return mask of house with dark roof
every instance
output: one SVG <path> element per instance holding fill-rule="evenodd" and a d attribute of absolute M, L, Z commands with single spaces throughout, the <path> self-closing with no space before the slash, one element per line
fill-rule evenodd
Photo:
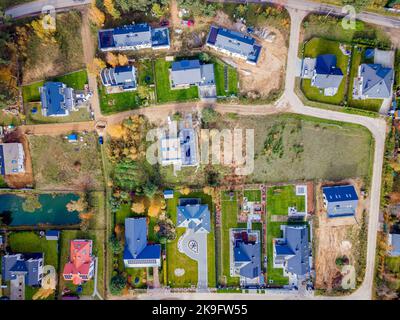
<path fill-rule="evenodd" d="M 358 196 L 356 191 L 353 185 L 344 185 L 340 186 L 322 187 L 323 194 L 324 206 L 327 211 L 328 217 L 332 218 L 337 217 L 354 216 L 358 205 Z"/>
<path fill-rule="evenodd" d="M 5 176 L 3 175 L 8 175 L 21 173 L 25 173 L 25 165 L 24 167 L 25 155 L 23 145 L 20 143 L 0 143 L 0 175 Z"/>
<path fill-rule="evenodd" d="M 231 229 L 230 232 L 231 243 L 230 248 L 231 253 L 230 258 L 231 265 L 230 272 L 231 277 L 240 277 L 240 286 L 257 285 L 263 284 L 261 268 L 261 255 L 260 232 L 257 230 L 235 229 Z"/>
<path fill-rule="evenodd" d="M 180 60 L 172 63 L 171 72 L 171 88 L 179 88 L 191 86 L 195 85 L 198 86 L 212 85 L 215 86 L 214 69 L 214 64 L 200 64 L 200 60 Z"/>
<path fill-rule="evenodd" d="M 40 95 L 41 101 L 41 108 L 43 116 L 68 116 L 70 112 L 75 109 L 75 102 L 74 89 L 66 86 L 64 83 L 58 82 L 46 82 L 43 86 L 39 88 Z"/>
<path fill-rule="evenodd" d="M 168 28 L 153 28 L 146 23 L 141 23 L 139 24 L 126 25 L 112 29 L 99 30 L 98 35 L 98 39 L 99 49 L 102 51 L 116 51 L 150 49 L 156 50 L 159 49 L 169 49 L 170 45 L 169 32 Z"/>
<path fill-rule="evenodd" d="M 136 70 L 134 66 L 118 66 L 114 68 L 105 68 L 101 70 L 100 75 L 101 80 L 103 85 L 107 87 L 119 88 L 124 91 L 131 91 L 137 89 L 137 85 Z"/>
<path fill-rule="evenodd" d="M 244 60 L 248 63 L 253 65 L 257 64 L 262 49 L 261 45 L 257 44 L 255 39 L 253 37 L 245 35 L 242 33 L 227 29 L 214 26 L 211 26 L 210 31 L 207 37 L 206 44 L 209 47 L 215 50 L 230 56 Z"/>
<path fill-rule="evenodd" d="M 399 257 L 400 255 L 400 234 L 390 233 L 388 237 L 388 241 L 390 248 L 389 253 L 388 251 L 389 256 L 395 257 Z"/>
<path fill-rule="evenodd" d="M 308 229 L 306 225 L 298 225 L 294 226 L 290 225 L 281 225 L 281 229 L 283 232 L 283 237 L 278 239 L 274 239 L 273 254 L 273 262 L 274 268 L 283 268 L 285 273 L 289 275 L 302 276 L 306 275 L 310 270 L 310 259 L 309 261 L 310 254 L 308 233 Z"/>
<path fill-rule="evenodd" d="M 55 230 L 47 230 L 45 233 L 46 240 L 51 241 L 57 241 L 59 240 L 60 232 L 61 231 Z"/>
<path fill-rule="evenodd" d="M 11 281 L 23 276 L 25 281 L 25 285 L 32 286 L 41 286 L 43 277 L 44 255 L 43 253 L 19 253 L 15 254 L 8 254 L 2 257 L 2 277 L 4 281 Z"/>
<path fill-rule="evenodd" d="M 341 69 L 337 65 L 337 59 L 335 55 L 331 54 L 326 54 L 324 55 L 319 55 L 316 59 L 315 64 L 315 68 L 312 73 L 311 81 L 311 85 L 318 88 L 323 90 L 325 96 L 334 96 L 337 92 L 340 85 L 343 79 L 343 73 Z"/>
<path fill-rule="evenodd" d="M 390 98 L 392 95 L 392 91 L 394 79 L 394 74 L 393 69 L 388 67 L 384 67 L 380 64 L 364 64 L 359 65 L 358 73 L 358 77 L 356 82 L 358 86 L 357 91 L 358 92 L 357 97 L 360 99 L 381 99 Z"/>
<path fill-rule="evenodd" d="M 181 198 L 177 207 L 177 227 L 183 227 L 188 229 L 192 229 L 194 233 L 209 233 L 211 229 L 210 220 L 210 213 L 208 205 L 201 204 L 201 200 L 196 198 Z"/>
<path fill-rule="evenodd" d="M 63 277 L 65 281 L 71 281 L 75 285 L 79 285 L 86 281 L 90 280 L 94 274 L 95 262 L 95 258 L 92 254 L 93 242 L 92 240 L 70 240 L 70 250 L 69 261 L 65 264 L 63 272 Z"/>
<path fill-rule="evenodd" d="M 149 244 L 147 240 L 147 227 L 146 218 L 127 218 L 125 221 L 125 245 L 123 258 L 125 267 L 130 268 L 157 267 L 161 267 L 161 248 L 160 244 Z"/>

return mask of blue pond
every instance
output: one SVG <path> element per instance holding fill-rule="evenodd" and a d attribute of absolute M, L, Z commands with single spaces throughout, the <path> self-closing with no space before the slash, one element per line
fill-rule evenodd
<path fill-rule="evenodd" d="M 80 223 L 79 213 L 76 211 L 68 212 L 66 205 L 72 200 L 77 200 L 79 196 L 71 193 L 69 194 L 39 194 L 39 200 L 42 206 L 42 207 L 34 212 L 27 212 L 23 210 L 22 205 L 25 200 L 23 196 L 12 194 L 0 194 L 0 216 L 7 215 L 7 212 L 11 212 L 11 221 L 10 226 L 33 226 L 41 224 L 54 225 L 71 225 Z"/>

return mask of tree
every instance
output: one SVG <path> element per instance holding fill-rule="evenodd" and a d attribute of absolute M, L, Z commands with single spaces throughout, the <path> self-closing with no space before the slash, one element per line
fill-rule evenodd
<path fill-rule="evenodd" d="M 148 8 L 151 3 L 151 1 L 147 0 L 134 0 L 136 1 L 129 0 L 115 0 L 115 4 L 124 12 L 137 11 L 147 12 Z"/>
<path fill-rule="evenodd" d="M 94 58 L 92 62 L 88 65 L 88 71 L 92 74 L 98 75 L 102 69 L 106 67 L 106 65 L 104 61 L 102 59 L 98 58 Z"/>
<path fill-rule="evenodd" d="M 105 21 L 105 14 L 93 4 L 92 4 L 89 10 L 89 18 L 91 22 L 95 25 L 99 27 L 103 25 Z"/>
<path fill-rule="evenodd" d="M 68 212 L 71 212 L 76 211 L 81 212 L 86 211 L 88 207 L 88 203 L 83 195 L 76 201 L 72 200 L 66 205 Z"/>
<path fill-rule="evenodd" d="M 153 197 L 157 191 L 158 187 L 151 182 L 152 181 L 147 181 L 147 182 L 143 189 L 144 194 L 150 199 L 153 198 Z"/>
<path fill-rule="evenodd" d="M 104 0 L 104 5 L 108 13 L 115 19 L 119 19 L 120 17 L 120 12 L 115 8 L 113 0 Z"/>
<path fill-rule="evenodd" d="M 39 38 L 45 42 L 49 42 L 56 43 L 56 39 L 54 38 L 55 30 L 54 28 L 44 28 L 44 24 L 42 20 L 41 19 L 39 20 L 33 20 L 30 25 L 34 32 Z M 45 18 L 46 17 L 42 18 L 45 19 Z"/>
<path fill-rule="evenodd" d="M 160 18 L 165 15 L 165 11 L 167 11 L 163 8 L 161 6 L 159 3 L 153 3 L 151 11 L 153 16 L 157 18 Z"/>
<path fill-rule="evenodd" d="M 127 56 L 123 54 L 118 54 L 118 64 L 121 66 L 127 65 L 129 62 L 129 60 Z"/>
<path fill-rule="evenodd" d="M 133 203 L 131 207 L 131 209 L 134 213 L 141 214 L 145 212 L 145 206 L 143 202 L 144 201 L 140 201 L 140 202 Z"/>
<path fill-rule="evenodd" d="M 111 249 L 113 253 L 117 255 L 118 254 L 122 251 L 122 248 L 121 244 L 116 237 L 117 236 L 112 235 L 110 238 L 109 243 Z"/>
<path fill-rule="evenodd" d="M 179 190 L 182 195 L 188 195 L 191 191 L 192 190 L 188 187 L 183 187 Z"/>
<path fill-rule="evenodd" d="M 120 295 L 122 290 L 125 288 L 127 283 L 126 278 L 121 275 L 116 275 L 111 278 L 110 285 L 110 290 L 111 294 L 116 295 Z"/>
<path fill-rule="evenodd" d="M 106 56 L 106 60 L 107 64 L 112 65 L 110 66 L 115 67 L 119 64 L 118 60 L 118 56 L 114 54 L 111 52 L 107 52 Z"/>
<path fill-rule="evenodd" d="M 221 115 L 211 107 L 207 107 L 202 110 L 202 119 L 203 123 L 207 125 L 211 123 L 216 122 L 220 119 Z"/>
<path fill-rule="evenodd" d="M 174 240 L 176 237 L 176 232 L 175 227 L 173 223 L 170 219 L 163 219 L 165 220 L 161 220 L 158 222 L 159 230 L 158 234 L 160 238 L 165 238 L 168 240 Z"/>
<path fill-rule="evenodd" d="M 199 59 L 204 62 L 209 62 L 210 60 L 210 56 L 207 54 L 209 53 L 203 52 L 202 51 L 199 55 Z"/>

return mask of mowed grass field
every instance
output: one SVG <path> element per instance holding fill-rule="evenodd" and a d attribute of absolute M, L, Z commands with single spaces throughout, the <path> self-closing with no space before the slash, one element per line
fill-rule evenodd
<path fill-rule="evenodd" d="M 236 127 L 244 129 L 254 129 L 255 152 L 254 169 L 253 173 L 246 177 L 247 183 L 283 182 L 301 180 L 318 179 L 337 180 L 352 177 L 369 177 L 373 158 L 374 143 L 370 133 L 367 129 L 360 126 L 292 114 L 277 115 L 261 117 L 249 116 L 239 116 L 235 119 L 227 119 L 214 124 L 219 129 L 224 129 Z M 272 140 L 282 151 L 281 155 L 265 153 L 265 141 L 270 136 Z M 278 135 L 275 130 L 277 126 L 281 128 Z"/>
<path fill-rule="evenodd" d="M 345 100 L 346 86 L 346 81 L 347 77 L 346 73 L 349 57 L 344 55 L 339 48 L 339 42 L 327 40 L 320 38 L 312 38 L 305 46 L 304 57 L 308 57 L 315 58 L 320 55 L 327 54 L 334 54 L 337 59 L 337 65 L 341 70 L 344 76 L 340 85 L 337 93 L 333 96 L 325 96 L 321 90 L 324 90 L 311 86 L 311 79 L 302 79 L 302 90 L 305 96 L 309 99 L 315 101 L 339 105 Z"/>
<path fill-rule="evenodd" d="M 170 83 L 169 74 L 169 70 L 171 67 L 171 62 L 167 61 L 163 58 L 155 60 L 155 78 L 156 86 L 157 100 L 159 103 L 176 102 L 195 100 L 199 98 L 197 86 L 193 86 L 189 88 L 185 89 L 177 89 L 171 90 Z"/>
<path fill-rule="evenodd" d="M 177 245 L 180 237 L 186 232 L 186 228 L 176 228 L 177 235 L 176 239 L 167 243 L 167 262 L 168 284 L 172 287 L 189 287 L 193 285 L 196 286 L 198 279 L 198 263 L 179 251 Z M 188 195 L 183 195 L 178 192 L 174 192 L 174 199 L 167 199 L 167 213 L 175 225 L 177 220 L 177 212 L 176 208 L 179 202 L 179 198 L 200 198 L 202 204 L 207 204 L 210 211 L 211 232 L 208 234 L 207 241 L 207 252 L 208 274 L 208 287 L 216 287 L 215 238 L 214 207 L 212 201 L 211 196 L 207 195 L 202 192 L 193 192 Z M 184 269 L 185 271 L 184 276 L 175 276 L 175 269 Z"/>
<path fill-rule="evenodd" d="M 295 192 L 295 188 L 292 184 L 287 186 L 280 186 L 272 187 L 268 188 L 267 193 L 267 211 L 272 215 L 288 215 L 288 207 L 296 207 L 298 212 L 304 212 L 305 208 L 305 196 L 296 196 Z"/>
<path fill-rule="evenodd" d="M 103 177 L 97 139 L 94 133 L 90 133 L 83 136 L 83 142 L 71 143 L 66 140 L 63 136 L 29 136 L 29 141 L 36 188 L 50 190 L 100 190 L 103 185 Z"/>

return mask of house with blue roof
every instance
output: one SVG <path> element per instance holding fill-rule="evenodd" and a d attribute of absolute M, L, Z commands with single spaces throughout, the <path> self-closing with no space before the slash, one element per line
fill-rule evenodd
<path fill-rule="evenodd" d="M 211 231 L 210 218 L 210 213 L 208 205 L 201 204 L 201 200 L 196 198 L 181 198 L 177 207 L 177 222 L 176 226 L 185 228 L 190 229 L 195 233 L 208 233 Z"/>
<path fill-rule="evenodd" d="M 66 86 L 64 83 L 58 82 L 46 82 L 43 86 L 39 88 L 41 103 L 42 116 L 54 116 L 52 117 L 68 116 L 70 112 L 75 110 L 75 98 L 74 89 Z"/>
<path fill-rule="evenodd" d="M 230 275 L 233 277 L 240 277 L 240 286 L 259 285 L 263 284 L 261 268 L 261 252 L 260 233 L 258 230 L 236 229 L 231 229 L 230 232 L 231 243 L 230 247 L 231 255 L 230 253 L 231 260 Z"/>
<path fill-rule="evenodd" d="M 44 255 L 43 253 L 19 253 L 17 254 L 8 254 L 2 257 L 2 277 L 4 281 L 10 281 L 15 280 L 22 277 L 25 281 L 25 285 L 32 286 L 41 286 L 43 277 Z"/>
<path fill-rule="evenodd" d="M 359 86 L 356 89 L 356 98 L 362 99 L 381 99 L 390 98 L 392 95 L 392 91 L 394 79 L 394 75 L 393 68 L 385 67 L 380 64 L 364 64 L 359 65 L 358 72 L 358 76 L 356 79 L 356 86 Z"/>
<path fill-rule="evenodd" d="M 102 83 L 105 87 L 118 88 L 123 91 L 132 91 L 137 89 L 137 83 L 136 70 L 134 66 L 118 66 L 114 68 L 105 68 L 100 71 L 100 76 Z"/>
<path fill-rule="evenodd" d="M 147 225 L 146 218 L 127 218 L 125 221 L 125 245 L 123 257 L 125 267 L 130 268 L 157 267 L 161 267 L 161 248 L 160 244 L 149 244 L 147 240 Z"/>
<path fill-rule="evenodd" d="M 331 54 L 325 54 L 317 57 L 315 63 L 315 68 L 312 75 L 311 81 L 311 85 L 318 88 L 323 90 L 325 96 L 333 96 L 337 93 L 344 76 L 342 71 L 337 65 L 337 59 L 335 55 Z"/>
<path fill-rule="evenodd" d="M 245 35 L 242 33 L 227 29 L 214 26 L 211 26 L 210 31 L 207 37 L 206 44 L 209 47 L 224 54 L 237 58 L 245 60 L 248 64 L 256 65 L 260 56 L 262 47 L 256 41 L 253 37 Z"/>
<path fill-rule="evenodd" d="M 278 239 L 274 239 L 273 254 L 273 264 L 274 268 L 284 268 L 284 275 L 289 275 L 299 277 L 306 275 L 310 270 L 310 251 L 309 244 L 308 229 L 306 225 L 281 225 L 281 229 L 283 233 L 283 237 Z"/>
<path fill-rule="evenodd" d="M 332 218 L 336 217 L 355 216 L 358 203 L 358 196 L 356 191 L 353 185 L 343 185 L 339 186 L 324 187 L 322 188 L 323 194 L 324 206 L 327 211 L 328 217 Z"/>
<path fill-rule="evenodd" d="M 390 233 L 388 237 L 388 241 L 390 248 L 389 253 L 388 251 L 389 256 L 395 257 L 399 257 L 400 255 L 400 234 Z"/>
<path fill-rule="evenodd" d="M 164 199 L 173 199 L 174 197 L 174 191 L 172 190 L 164 190 L 163 195 L 164 195 Z"/>
<path fill-rule="evenodd" d="M 169 32 L 168 28 L 153 28 L 146 23 L 142 23 L 138 24 L 132 24 L 110 29 L 99 30 L 98 35 L 98 41 L 99 49 L 104 52 L 109 51 L 139 50 L 144 49 L 151 49 L 155 50 L 160 49 L 170 49 L 170 43 Z"/>

